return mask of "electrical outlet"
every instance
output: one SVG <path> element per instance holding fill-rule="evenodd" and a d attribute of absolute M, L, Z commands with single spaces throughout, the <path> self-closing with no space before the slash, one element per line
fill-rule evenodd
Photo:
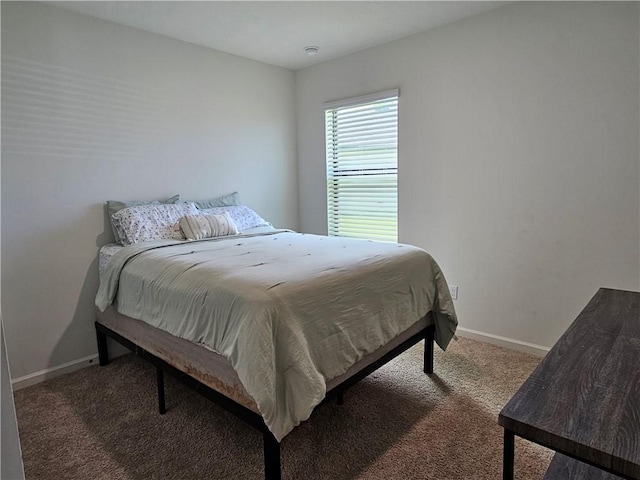
<path fill-rule="evenodd" d="M 454 285 L 449 285 L 449 289 L 452 299 L 457 299 L 458 295 L 458 286 Z"/>

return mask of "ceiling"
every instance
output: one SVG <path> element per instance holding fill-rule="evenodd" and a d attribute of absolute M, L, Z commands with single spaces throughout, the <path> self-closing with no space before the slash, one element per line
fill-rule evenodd
<path fill-rule="evenodd" d="M 508 2 L 489 1 L 248 1 L 52 1 L 46 3 L 136 28 L 282 67 L 295 70 L 413 34 L 491 9 Z M 309 57 L 304 51 L 305 46 L 319 46 L 319 53 Z"/>

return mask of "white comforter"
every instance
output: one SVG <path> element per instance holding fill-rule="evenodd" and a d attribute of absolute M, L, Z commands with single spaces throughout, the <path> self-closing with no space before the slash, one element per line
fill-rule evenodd
<path fill-rule="evenodd" d="M 158 241 L 127 247 L 116 253 L 102 275 L 96 305 L 104 311 L 115 299 L 120 313 L 146 322 L 179 337 L 207 346 L 228 359 L 248 392 L 254 399 L 267 425 L 278 440 L 311 415 L 313 408 L 325 397 L 327 381 L 340 375 L 361 358 L 388 342 L 430 311 L 435 315 L 437 343 L 444 349 L 455 332 L 457 321 L 445 278 L 435 261 L 424 250 L 406 245 L 277 231 L 259 235 L 244 235 L 193 242 Z"/>

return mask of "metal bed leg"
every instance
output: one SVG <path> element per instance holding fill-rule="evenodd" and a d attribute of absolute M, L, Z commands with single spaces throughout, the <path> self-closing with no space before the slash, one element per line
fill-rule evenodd
<path fill-rule="evenodd" d="M 434 334 L 435 330 L 433 326 L 432 326 L 427 329 L 425 339 L 424 362 L 424 373 L 429 374 L 433 374 L 434 352 Z"/>
<path fill-rule="evenodd" d="M 96 333 L 98 350 L 99 360 L 99 365 L 102 366 L 109 364 L 109 360 L 107 340 L 106 334 L 98 330 L 96 326 Z"/>
<path fill-rule="evenodd" d="M 265 480 L 281 480 L 280 450 L 280 446 L 279 444 L 271 432 L 267 431 L 263 433 L 264 449 Z"/>
<path fill-rule="evenodd" d="M 506 429 L 504 431 L 504 440 L 503 463 L 503 480 L 514 480 L 514 467 L 515 445 L 515 437 L 514 432 Z"/>
<path fill-rule="evenodd" d="M 158 396 L 158 400 L 159 412 L 161 415 L 166 413 L 165 399 L 164 378 L 164 372 L 160 367 L 156 367 L 157 386 Z"/>

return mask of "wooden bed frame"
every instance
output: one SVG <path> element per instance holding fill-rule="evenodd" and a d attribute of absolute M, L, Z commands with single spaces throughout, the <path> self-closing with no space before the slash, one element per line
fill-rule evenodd
<path fill-rule="evenodd" d="M 253 400 L 246 392 L 229 363 L 218 354 L 194 343 L 176 337 L 143 322 L 119 314 L 113 306 L 103 312 L 98 312 L 98 318 L 95 324 L 100 366 L 108 365 L 109 359 L 107 337 L 111 338 L 152 363 L 156 368 L 159 412 L 163 415 L 166 411 L 164 383 L 164 372 L 169 373 L 253 427 L 262 432 L 264 445 L 264 468 L 266 480 L 277 480 L 281 479 L 280 446 L 266 425 Z M 430 313 L 404 332 L 376 351 L 360 360 L 344 374 L 328 382 L 326 396 L 322 403 L 335 398 L 342 405 L 344 391 L 420 341 L 425 339 L 424 362 L 424 373 L 433 374 L 434 339 L 435 329 L 433 319 Z"/>

